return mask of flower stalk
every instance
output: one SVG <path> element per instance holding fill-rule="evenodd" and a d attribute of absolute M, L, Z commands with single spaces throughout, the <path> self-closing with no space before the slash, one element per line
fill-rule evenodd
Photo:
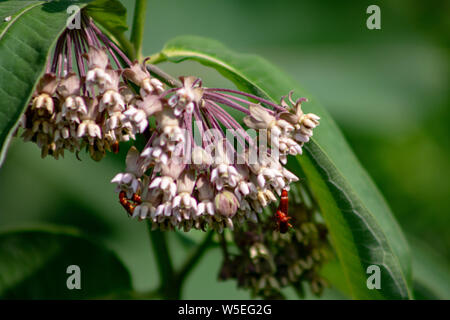
<path fill-rule="evenodd" d="M 182 289 L 186 279 L 207 251 L 211 246 L 214 233 L 212 231 L 208 232 L 202 241 L 189 256 L 178 271 L 174 269 L 167 241 L 167 233 L 159 230 L 151 230 L 151 226 L 149 223 L 149 234 L 159 274 L 160 274 L 160 285 L 157 291 L 160 295 L 166 299 L 180 299 L 181 297 Z"/>
<path fill-rule="evenodd" d="M 159 276 L 160 274 L 160 286 L 158 292 L 167 299 L 180 299 L 180 294 L 179 286 L 177 283 L 177 278 L 175 274 L 170 253 L 169 248 L 167 244 L 167 234 L 159 230 L 151 230 L 151 226 L 149 226 L 149 234 L 153 251 L 157 265 Z"/>
<path fill-rule="evenodd" d="M 140 62 L 142 62 L 142 47 L 144 32 L 145 25 L 146 15 L 147 0 L 136 0 L 135 5 L 133 23 L 131 37 L 131 42 L 134 46 L 135 58 Z"/>

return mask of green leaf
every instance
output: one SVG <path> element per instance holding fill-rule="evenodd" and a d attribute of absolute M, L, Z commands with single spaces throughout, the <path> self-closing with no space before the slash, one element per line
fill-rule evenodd
<path fill-rule="evenodd" d="M 75 231 L 53 227 L 38 228 L 9 231 L 0 233 L 0 298 L 5 299 L 77 299 L 100 298 L 115 295 L 121 292 L 129 292 L 131 288 L 131 281 L 129 273 L 114 253 L 98 244 L 94 243 L 79 235 Z M 77 265 L 80 269 L 81 289 L 68 290 L 67 285 L 67 280 L 74 272 L 67 273 L 67 268 L 72 265 Z"/>
<path fill-rule="evenodd" d="M 96 0 L 90 4 L 86 9 L 87 14 L 93 18 L 97 22 L 101 24 L 104 28 L 113 33 L 119 33 L 128 30 L 127 21 L 127 11 L 120 1 L 116 0 Z"/>
<path fill-rule="evenodd" d="M 413 269 L 414 293 L 416 299 L 437 299 L 446 300 L 450 299 L 450 278 L 449 273 L 450 267 L 447 261 L 434 250 L 421 240 L 412 238 L 411 241 L 411 246 L 414 253 L 413 258 Z"/>
<path fill-rule="evenodd" d="M 92 17 L 100 26 L 103 32 L 116 42 L 131 60 L 135 60 L 135 49 L 124 33 L 128 29 L 127 20 L 127 9 L 117 0 L 96 0 L 90 4 L 86 9 L 88 15 Z"/>
<path fill-rule="evenodd" d="M 57 38 L 65 28 L 68 17 L 67 8 L 71 5 L 76 4 L 81 8 L 87 4 L 74 1 L 56 1 L 52 2 L 42 1 L 4 1 L 0 5 L 0 52 L 0 165 L 3 161 L 10 139 L 40 77 L 44 71 L 50 50 Z"/>
<path fill-rule="evenodd" d="M 304 148 L 306 152 L 289 163 L 290 169 L 295 171 L 299 164 L 319 205 L 330 232 L 332 242 L 342 265 L 343 275 L 347 281 L 349 290 L 353 298 L 366 299 L 411 299 L 411 264 L 409 248 L 404 236 L 384 199 L 366 172 L 361 166 L 337 126 L 325 110 L 289 76 L 260 57 L 253 55 L 235 53 L 216 41 L 193 36 L 177 37 L 167 43 L 160 54 L 153 59 L 154 63 L 165 61 L 179 62 L 188 59 L 196 60 L 204 65 L 213 67 L 230 80 L 240 89 L 278 102 L 281 96 L 285 95 L 293 88 L 297 95 L 307 97 L 311 102 L 303 104 L 305 111 L 317 113 L 321 118 L 321 124 L 315 131 L 315 136 Z M 368 277 L 366 273 L 367 267 L 374 264 L 381 268 L 381 290 L 368 290 L 366 283 Z"/>
<path fill-rule="evenodd" d="M 35 6 L 41 4 L 37 1 L 8 1 L 1 4 L 0 9 L 0 35 L 2 35 L 5 29 L 10 26 L 14 22 L 17 17 L 21 15 L 24 11 L 28 10 Z"/>
<path fill-rule="evenodd" d="M 320 271 L 320 275 L 326 279 L 330 284 L 342 294 L 347 297 L 351 297 L 351 293 L 347 282 L 345 278 L 346 277 L 342 277 L 343 271 L 342 266 L 336 257 L 332 257 L 323 265 Z"/>

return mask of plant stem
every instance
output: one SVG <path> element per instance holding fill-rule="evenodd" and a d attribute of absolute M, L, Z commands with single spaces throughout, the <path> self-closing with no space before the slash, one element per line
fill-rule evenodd
<path fill-rule="evenodd" d="M 205 253 L 211 246 L 214 233 L 213 231 L 208 232 L 208 233 L 200 244 L 184 263 L 178 272 L 175 272 L 170 255 L 166 237 L 166 232 L 158 230 L 151 231 L 151 223 L 148 221 L 148 228 L 152 246 L 160 277 L 160 286 L 156 292 L 152 292 L 152 296 L 158 296 L 158 292 L 164 299 L 180 299 L 183 285 L 188 276 L 200 260 Z M 142 298 L 146 298 L 144 294 Z"/>
<path fill-rule="evenodd" d="M 152 246 L 161 280 L 160 291 L 163 296 L 167 299 L 179 299 L 180 295 L 179 285 L 177 283 L 177 278 L 175 274 L 172 262 L 167 244 L 166 233 L 162 231 L 158 230 L 151 230 L 151 224 L 152 223 L 148 222 L 148 228 Z"/>
<path fill-rule="evenodd" d="M 181 291 L 184 281 L 190 273 L 200 260 L 201 258 L 211 246 L 214 233 L 213 231 L 209 231 L 205 237 L 202 242 L 185 262 L 178 273 L 177 272 L 177 277 Z"/>
<path fill-rule="evenodd" d="M 229 254 L 228 249 L 227 242 L 223 233 L 221 234 L 219 234 L 219 240 L 220 244 L 225 260 L 228 260 L 229 258 Z"/>
<path fill-rule="evenodd" d="M 132 62 L 136 59 L 135 50 L 132 43 L 125 37 L 124 33 L 120 32 L 111 32 L 110 34 L 119 45 L 124 52 L 129 58 Z"/>
<path fill-rule="evenodd" d="M 177 79 L 166 73 L 156 66 L 152 64 L 147 64 L 147 69 L 150 73 L 151 74 L 171 87 L 181 87 L 182 83 Z"/>
<path fill-rule="evenodd" d="M 142 60 L 142 47 L 144 30 L 145 24 L 146 12 L 147 0 L 136 0 L 134 12 L 133 23 L 131 37 L 131 41 L 134 47 L 135 54 L 139 62 L 143 61 Z"/>

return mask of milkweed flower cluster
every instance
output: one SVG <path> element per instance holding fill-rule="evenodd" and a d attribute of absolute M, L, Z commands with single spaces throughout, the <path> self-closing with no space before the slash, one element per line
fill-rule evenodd
<path fill-rule="evenodd" d="M 274 222 L 270 217 L 270 213 L 257 224 L 248 221 L 243 228 L 236 229 L 231 233 L 238 252 L 223 252 L 224 259 L 218 279 L 225 280 L 236 279 L 238 287 L 250 290 L 252 296 L 274 299 L 284 298 L 282 289 L 291 285 L 297 292 L 304 290 L 303 283 L 308 283 L 312 294 L 320 295 L 326 285 L 325 280 L 320 276 L 319 271 L 324 262 L 328 260 L 330 256 L 327 238 L 327 230 L 325 225 L 319 221 L 319 215 L 314 205 L 306 196 L 307 194 L 300 184 L 296 183 L 291 189 L 291 204 L 289 213 L 292 218 L 293 232 L 282 234 L 274 230 Z M 224 242 L 222 248 L 226 249 L 228 244 Z"/>
<path fill-rule="evenodd" d="M 122 51 L 102 33 L 90 18 L 82 14 L 82 28 L 64 31 L 57 41 L 52 58 L 48 63 L 46 72 L 39 82 L 29 105 L 20 122 L 23 131 L 22 136 L 25 141 L 33 141 L 40 147 L 42 157 L 50 155 L 56 158 L 63 156 L 65 150 L 76 152 L 86 148 L 93 159 L 98 160 L 102 159 L 107 151 L 117 149 L 119 142 L 134 139 L 137 133 L 142 133 L 146 118 L 145 113 L 138 108 L 139 102 L 147 94 L 163 89 L 160 81 L 151 77 L 144 67 L 136 63 L 132 63 Z M 130 85 L 130 81 L 142 86 L 143 90 L 139 94 L 135 94 Z M 122 65 L 130 67 L 123 71 Z"/>
<path fill-rule="evenodd" d="M 319 122 L 318 115 L 303 112 L 301 105 L 306 99 L 294 100 L 291 93 L 277 104 L 257 96 L 236 90 L 204 87 L 200 79 L 190 76 L 180 78 L 175 87 L 167 87 L 158 79 L 150 75 L 145 63 L 133 62 L 110 40 L 101 31 L 88 16 L 82 14 L 82 29 L 65 30 L 57 41 L 53 55 L 47 66 L 47 71 L 41 79 L 20 124 L 23 129 L 22 137 L 26 141 L 33 141 L 40 147 L 42 157 L 50 155 L 56 158 L 63 156 L 65 149 L 76 153 L 85 148 L 93 159 L 100 161 L 110 149 L 117 153 L 119 142 L 135 139 L 138 133 L 149 137 L 143 149 L 130 148 L 126 161 L 126 171 L 116 175 L 111 181 L 117 184 L 120 202 L 132 217 L 151 220 L 153 228 L 169 229 L 181 228 L 187 231 L 193 228 L 204 230 L 208 226 L 221 232 L 225 228 L 231 228 L 248 220 L 256 222 L 264 207 L 276 201 L 283 190 L 289 190 L 290 184 L 299 180 L 297 176 L 285 168 L 287 156 L 301 154 L 303 144 L 308 142 Z M 155 126 L 150 126 L 150 119 L 154 119 Z M 237 117 L 244 117 L 240 123 Z"/>
<path fill-rule="evenodd" d="M 159 92 L 150 92 L 137 104 L 141 110 L 130 109 L 125 113 L 144 130 L 148 126 L 147 117 L 154 117 L 156 124 L 145 147 L 140 152 L 135 148 L 130 149 L 126 162 L 126 171 L 116 175 L 111 181 L 117 184 L 117 192 L 125 192 L 129 200 L 137 194 L 140 201 L 131 206 L 127 206 L 130 216 L 141 219 L 150 219 L 154 228 L 168 229 L 181 228 L 187 231 L 193 228 L 204 230 L 207 225 L 220 232 L 225 228 L 231 228 L 248 220 L 256 222 L 264 207 L 277 200 L 283 189 L 289 190 L 290 183 L 297 181 L 298 177 L 284 167 L 288 155 L 301 154 L 303 144 L 309 141 L 314 129 L 319 123 L 319 117 L 313 114 L 304 114 L 300 105 L 305 99 L 293 100 L 290 92 L 288 99 L 282 97 L 280 105 L 254 95 L 234 90 L 203 87 L 200 79 L 193 77 L 181 77 L 180 86 Z M 243 126 L 235 118 L 236 113 L 244 116 Z M 146 84 L 135 78 L 142 92 Z"/>
<path fill-rule="evenodd" d="M 179 81 L 155 71 L 154 66 L 131 61 L 95 24 L 83 11 L 80 29 L 66 29 L 58 39 L 51 58 L 19 123 L 23 139 L 37 144 L 43 157 L 50 155 L 57 159 L 67 150 L 77 153 L 85 148 L 93 160 L 101 160 L 108 151 L 118 152 L 120 142 L 135 140 L 139 134 L 148 139 L 140 150 L 133 145 L 127 152 L 125 171 L 115 175 L 111 182 L 116 184 L 120 203 L 132 218 L 150 221 L 153 229 L 172 230 L 176 228 L 186 231 L 193 229 L 205 230 L 209 228 L 219 232 L 219 239 L 224 240 L 226 235 L 231 235 L 240 252 L 231 254 L 226 250 L 226 242 L 222 241 L 224 260 L 220 275 L 220 279 L 237 279 L 239 287 L 250 289 L 253 295 L 268 298 L 282 297 L 281 289 L 289 284 L 299 289 L 304 281 L 309 282 L 313 293 L 319 294 L 325 285 L 317 272 L 326 257 L 326 227 L 316 220 L 317 210 L 305 197 L 298 194 L 298 177 L 286 168 L 288 157 L 302 154 L 302 148 L 311 138 L 320 118 L 312 113 L 304 113 L 302 106 L 306 98 L 293 99 L 293 91 L 276 103 L 252 94 L 230 89 L 205 87 L 200 79 L 192 76 L 180 77 Z M 292 187 L 297 200 L 288 215 L 288 191 Z M 280 203 L 277 210 L 275 204 L 281 196 Z"/>

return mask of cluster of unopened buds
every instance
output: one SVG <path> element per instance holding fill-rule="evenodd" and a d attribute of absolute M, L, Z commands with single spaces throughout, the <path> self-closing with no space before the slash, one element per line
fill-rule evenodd
<path fill-rule="evenodd" d="M 121 203 L 132 217 L 151 220 L 153 228 L 170 229 L 177 227 L 187 231 L 193 228 L 204 230 L 208 226 L 220 232 L 225 228 L 231 228 L 248 220 L 258 222 L 258 216 L 267 205 L 278 200 L 278 196 L 287 191 L 291 183 L 298 181 L 298 177 L 284 167 L 288 155 L 301 154 L 303 144 L 308 142 L 320 118 L 313 114 L 304 114 L 300 105 L 305 99 L 293 100 L 291 92 L 287 100 L 283 97 L 278 105 L 262 98 L 236 90 L 203 87 L 200 79 L 193 77 L 181 77 L 179 86 L 146 95 L 140 103 L 141 108 L 132 119 L 136 121 L 153 116 L 156 121 L 145 147 L 140 151 L 133 147 L 129 151 L 126 161 L 126 171 L 118 174 L 112 179 L 121 195 Z M 285 232 L 290 228 L 289 218 L 284 210 L 277 210 L 278 227 L 281 232 Z M 230 108 L 244 115 L 244 127 L 229 113 Z M 141 116 L 138 112 L 146 112 Z M 250 102 L 249 98 L 258 103 Z"/>
<path fill-rule="evenodd" d="M 48 62 L 46 72 L 38 84 L 30 103 L 19 124 L 23 129 L 22 137 L 26 141 L 33 141 L 40 147 L 42 157 L 50 155 L 56 158 L 64 155 L 64 151 L 78 152 L 85 147 L 93 159 L 98 160 L 102 159 L 107 151 L 118 151 L 119 142 L 134 139 L 137 133 L 142 133 L 147 124 L 146 114 L 139 107 L 146 94 L 162 92 L 162 83 L 156 79 L 150 79 L 150 75 L 143 65 L 131 62 L 123 52 L 110 40 L 106 37 L 90 18 L 82 14 L 82 29 L 66 29 L 57 41 L 52 59 Z M 130 85 L 130 81 L 142 87 L 140 93 L 135 93 Z"/>
<path fill-rule="evenodd" d="M 241 228 L 236 228 L 232 233 L 232 242 L 236 244 L 237 253 L 227 249 L 228 241 L 223 241 L 222 246 L 224 259 L 219 276 L 221 280 L 236 279 L 238 287 L 250 290 L 252 296 L 273 299 L 284 298 L 284 288 L 291 286 L 302 296 L 307 292 L 302 283 L 309 283 L 309 292 L 319 296 L 326 286 L 325 280 L 320 276 L 319 272 L 324 262 L 328 260 L 330 256 L 327 238 L 327 230 L 325 225 L 321 223 L 316 206 L 308 197 L 305 189 L 298 183 L 291 188 L 291 202 L 289 210 L 290 223 L 292 223 L 292 231 L 284 234 L 278 232 L 274 226 L 279 221 L 270 218 L 274 207 L 264 211 L 265 217 L 258 223 L 248 222 Z"/>

